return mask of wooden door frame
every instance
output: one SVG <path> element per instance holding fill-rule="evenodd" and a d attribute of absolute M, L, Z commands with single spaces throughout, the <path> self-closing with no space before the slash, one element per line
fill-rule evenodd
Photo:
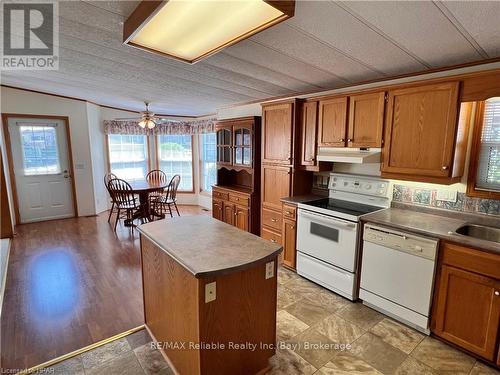
<path fill-rule="evenodd" d="M 76 191 L 74 167 L 73 166 L 73 159 L 71 141 L 69 122 L 69 116 L 47 115 L 19 114 L 13 113 L 1 113 L 4 134 L 6 147 L 6 151 L 9 169 L 10 183 L 12 191 L 15 215 L 16 225 L 20 224 L 20 217 L 18 196 L 17 191 L 17 187 L 15 179 L 14 169 L 9 128 L 9 119 L 14 118 L 54 119 L 63 121 L 65 127 L 67 144 L 69 171 L 71 178 L 71 186 L 74 211 L 74 217 L 78 217 L 78 209 Z"/>

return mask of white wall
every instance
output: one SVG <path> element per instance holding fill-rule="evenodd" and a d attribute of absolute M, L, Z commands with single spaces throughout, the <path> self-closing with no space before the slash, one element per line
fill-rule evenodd
<path fill-rule="evenodd" d="M 3 113 L 66 116 L 69 118 L 69 124 L 72 150 L 75 186 L 76 188 L 76 198 L 78 209 L 78 216 L 84 216 L 96 214 L 94 195 L 94 188 L 92 176 L 92 164 L 87 111 L 87 102 L 68 99 L 21 90 L 4 87 L 1 87 L 1 100 L 0 111 Z M 2 150 L 5 146 L 4 139 L 2 139 Z"/>

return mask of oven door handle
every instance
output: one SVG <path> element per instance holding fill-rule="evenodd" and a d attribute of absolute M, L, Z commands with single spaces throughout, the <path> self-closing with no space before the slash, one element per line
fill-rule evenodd
<path fill-rule="evenodd" d="M 299 209 L 299 217 L 303 217 L 312 221 L 318 221 L 326 225 L 342 227 L 343 228 L 353 230 L 356 228 L 357 224 L 346 221 L 341 220 L 324 215 L 313 213 L 307 212 Z"/>

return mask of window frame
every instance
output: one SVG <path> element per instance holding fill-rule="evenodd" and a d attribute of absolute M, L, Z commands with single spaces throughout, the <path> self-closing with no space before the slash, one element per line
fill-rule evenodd
<path fill-rule="evenodd" d="M 192 159 L 191 157 L 192 181 L 192 188 L 190 191 L 186 190 L 178 190 L 177 193 L 180 194 L 195 194 L 195 176 L 194 165 L 195 161 L 194 159 L 195 155 L 194 148 L 194 135 L 191 134 L 191 153 Z M 159 140 L 158 138 L 162 135 L 190 135 L 188 134 L 159 134 L 155 135 L 154 134 L 155 153 L 156 165 L 156 169 L 161 170 L 160 166 L 159 145 Z"/>
<path fill-rule="evenodd" d="M 470 155 L 470 159 L 468 171 L 466 196 L 488 199 L 500 200 L 500 191 L 486 190 L 477 188 L 477 173 L 479 165 L 479 159 L 481 148 L 481 137 L 484 123 L 485 101 L 478 101 L 476 107 L 473 130 L 472 133 L 472 141 Z"/>
<path fill-rule="evenodd" d="M 149 135 L 145 134 L 144 135 L 146 138 L 146 151 L 147 170 L 146 174 L 150 172 L 151 170 L 151 164 L 150 143 L 150 139 Z M 106 141 L 105 141 L 107 157 L 107 167 L 108 173 L 112 173 L 110 155 L 109 138 L 110 134 L 106 134 Z M 120 135 L 129 135 L 127 134 L 117 134 Z"/>
<path fill-rule="evenodd" d="M 202 156 L 202 141 L 201 139 L 203 135 L 203 133 L 199 133 L 201 134 L 198 134 L 198 144 L 199 166 L 199 177 L 198 175 L 199 183 L 199 194 L 209 197 L 213 196 L 211 191 L 203 190 L 202 185 L 202 163 L 203 165 Z M 217 137 L 216 140 L 215 145 L 215 149 L 216 155 L 215 157 L 216 161 L 216 166 L 217 164 Z M 215 136 L 216 138 L 217 136 L 217 134 L 215 130 L 214 132 Z M 217 181 L 217 175 L 216 177 L 216 183 Z"/>

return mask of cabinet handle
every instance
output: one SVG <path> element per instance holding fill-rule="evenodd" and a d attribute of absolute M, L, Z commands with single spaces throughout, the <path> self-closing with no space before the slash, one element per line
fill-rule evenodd
<path fill-rule="evenodd" d="M 294 228 L 295 230 L 295 226 L 291 225 L 293 226 L 289 227 L 293 230 Z"/>
<path fill-rule="evenodd" d="M 500 293 L 499 291 L 495 291 L 494 293 L 497 297 L 498 295 L 499 297 Z"/>
<path fill-rule="evenodd" d="M 277 219 L 273 218 L 272 217 L 271 222 L 277 222 Z"/>
<path fill-rule="evenodd" d="M 292 212 L 290 211 L 286 211 L 284 212 L 288 215 L 292 215 Z"/>
<path fill-rule="evenodd" d="M 346 139 L 342 138 L 341 137 L 340 142 L 344 142 L 345 140 Z"/>
<path fill-rule="evenodd" d="M 278 242 L 274 239 L 269 240 L 273 243 L 274 243 Z"/>
<path fill-rule="evenodd" d="M 347 141 L 350 142 L 354 141 L 353 140 L 349 138 Z"/>
<path fill-rule="evenodd" d="M 442 170 L 447 170 L 448 168 L 448 166 L 442 166 Z"/>

